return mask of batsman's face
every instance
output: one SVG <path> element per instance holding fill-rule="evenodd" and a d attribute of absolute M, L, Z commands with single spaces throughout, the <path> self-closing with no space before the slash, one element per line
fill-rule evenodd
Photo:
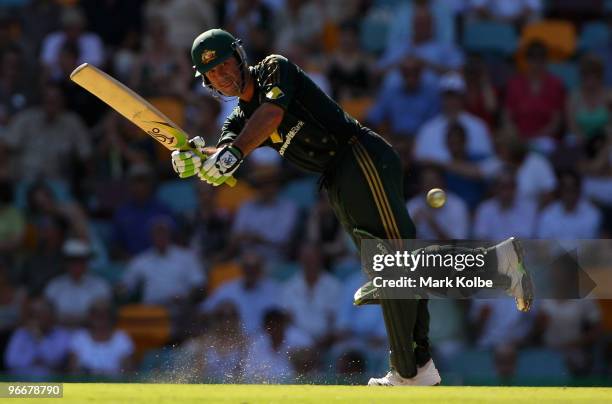
<path fill-rule="evenodd" d="M 214 88 L 227 96 L 233 97 L 240 96 L 241 92 L 241 74 L 238 62 L 235 57 L 231 57 L 206 73 L 206 77 Z"/>

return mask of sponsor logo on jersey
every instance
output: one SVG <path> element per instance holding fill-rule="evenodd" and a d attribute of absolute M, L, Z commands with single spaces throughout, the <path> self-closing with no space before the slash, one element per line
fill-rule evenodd
<path fill-rule="evenodd" d="M 214 50 L 204 50 L 201 56 L 201 58 L 202 62 L 206 64 L 210 62 L 216 58 L 216 51 Z"/>
<path fill-rule="evenodd" d="M 273 100 L 284 96 L 284 94 L 280 88 L 275 86 L 265 94 L 266 98 Z"/>
<path fill-rule="evenodd" d="M 279 155 L 283 156 L 287 148 L 290 144 L 293 138 L 300 130 L 303 126 L 304 122 L 300 120 L 296 125 L 291 128 L 286 137 L 286 139 L 279 151 Z"/>

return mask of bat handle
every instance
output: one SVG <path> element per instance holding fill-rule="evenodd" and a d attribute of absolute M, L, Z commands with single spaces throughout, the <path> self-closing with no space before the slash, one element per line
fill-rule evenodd
<path fill-rule="evenodd" d="M 192 147 L 188 148 L 202 159 L 202 161 L 206 160 L 208 157 L 196 149 Z M 225 182 L 228 186 L 233 187 L 237 184 L 237 180 L 232 176 L 230 176 Z"/>

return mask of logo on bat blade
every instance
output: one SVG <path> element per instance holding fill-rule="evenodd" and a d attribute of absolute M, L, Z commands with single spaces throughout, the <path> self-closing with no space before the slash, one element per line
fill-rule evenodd
<path fill-rule="evenodd" d="M 159 129 L 157 128 L 153 128 L 153 129 L 147 132 L 148 133 L 155 138 L 155 139 L 164 144 L 173 145 L 174 141 L 174 138 L 170 136 L 160 133 Z"/>
<path fill-rule="evenodd" d="M 177 129 L 170 125 L 164 122 L 156 121 L 147 121 L 147 123 L 155 124 L 159 125 L 165 129 L 165 131 L 171 133 L 169 135 L 162 133 L 160 129 L 156 127 L 154 127 L 150 130 L 147 131 L 147 133 L 163 144 L 166 144 L 172 146 L 176 146 L 176 144 L 181 142 L 181 138 L 182 134 Z"/>

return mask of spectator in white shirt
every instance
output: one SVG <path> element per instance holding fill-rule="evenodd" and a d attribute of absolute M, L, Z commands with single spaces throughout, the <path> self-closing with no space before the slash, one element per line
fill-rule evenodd
<path fill-rule="evenodd" d="M 474 237 L 479 240 L 501 241 L 511 236 L 529 238 L 534 236 L 537 210 L 537 206 L 534 201 L 518 197 L 515 174 L 510 169 L 502 172 L 494 186 L 494 192 L 493 197 L 481 203 L 476 211 L 474 223 Z"/>
<path fill-rule="evenodd" d="M 244 373 L 245 381 L 249 383 L 278 383 L 292 381 L 296 375 L 295 367 L 302 352 L 306 350 L 313 344 L 309 337 L 291 327 L 288 315 L 283 311 L 277 308 L 272 308 L 262 315 L 263 329 L 259 335 L 254 336 L 244 366 Z"/>
<path fill-rule="evenodd" d="M 416 137 L 414 152 L 415 159 L 422 161 L 433 161 L 441 163 L 447 163 L 452 159 L 446 143 L 448 127 L 451 123 L 458 123 L 465 129 L 467 153 L 469 158 L 483 158 L 491 156 L 493 151 L 487 124 L 479 118 L 465 111 L 464 104 L 466 87 L 463 78 L 458 73 L 448 73 L 440 79 L 439 86 L 442 96 L 442 113 L 423 124 Z"/>
<path fill-rule="evenodd" d="M 557 180 L 552 166 L 547 158 L 535 152 L 529 151 L 527 144 L 518 138 L 513 136 L 504 136 L 496 143 L 497 156 L 482 162 L 481 168 L 486 177 L 492 178 L 507 166 L 516 170 L 516 178 L 519 198 L 532 200 L 542 206 L 550 200 L 553 192 L 557 184 Z"/>
<path fill-rule="evenodd" d="M 243 368 L 247 357 L 249 345 L 249 339 L 244 333 L 237 307 L 230 301 L 220 301 L 213 309 L 204 325 L 202 333 L 186 341 L 181 347 L 180 355 L 177 359 L 187 364 L 185 372 L 195 380 L 210 383 L 235 383 L 243 381 Z"/>
<path fill-rule="evenodd" d="M 44 291 L 45 297 L 51 301 L 57 310 L 58 320 L 64 325 L 81 325 L 85 320 L 89 310 L 93 303 L 98 300 L 111 298 L 111 288 L 105 280 L 97 276 L 88 274 L 88 261 L 92 254 L 90 245 L 82 240 L 70 239 L 65 242 L 62 250 L 66 261 L 66 273 L 51 280 Z"/>
<path fill-rule="evenodd" d="M 511 134 L 501 134 L 496 138 L 495 145 L 496 154 L 482 160 L 474 162 L 453 160 L 443 165 L 445 169 L 454 174 L 476 179 L 484 179 L 493 180 L 505 170 L 509 169 L 515 171 L 516 177 L 518 199 L 534 201 L 543 207 L 551 198 L 556 185 L 556 178 L 552 165 L 544 156 L 528 150 L 526 143 Z"/>
<path fill-rule="evenodd" d="M 65 371 L 67 363 L 71 335 L 69 331 L 56 325 L 54 308 L 52 303 L 43 298 L 36 298 L 25 303 L 22 315 L 21 326 L 15 329 L 11 335 L 4 354 L 5 365 L 10 374 L 30 377 L 47 376 Z"/>
<path fill-rule="evenodd" d="M 265 277 L 263 258 L 255 252 L 250 250 L 242 253 L 240 260 L 242 271 L 242 278 L 225 283 L 216 289 L 211 296 L 200 305 L 200 310 L 207 314 L 212 312 L 219 302 L 227 300 L 235 304 L 237 308 L 244 327 L 247 334 L 253 335 L 260 331 L 261 320 L 267 309 L 280 306 L 280 288 L 276 282 Z"/>
<path fill-rule="evenodd" d="M 130 293 L 142 286 L 142 302 L 146 304 L 161 304 L 165 305 L 188 301 L 197 301 L 201 296 L 204 288 L 205 278 L 203 266 L 194 252 L 188 249 L 180 247 L 172 243 L 172 221 L 163 215 L 154 219 L 151 228 L 151 238 L 153 246 L 133 258 L 123 276 L 121 283 L 122 287 Z"/>
<path fill-rule="evenodd" d="M 581 177 L 576 172 L 565 172 L 560 174 L 558 192 L 559 199 L 550 204 L 542 211 L 538 220 L 537 235 L 538 238 L 545 238 L 565 240 L 571 244 L 570 240 L 581 239 L 591 239 L 598 238 L 602 219 L 600 211 L 582 195 Z"/>
<path fill-rule="evenodd" d="M 505 345 L 514 345 L 522 343 L 528 336 L 533 329 L 536 311 L 532 310 L 526 313 L 520 312 L 516 310 L 514 300 L 505 298 L 496 298 L 492 299 L 473 299 L 470 306 L 469 317 L 476 335 L 476 347 L 483 349 L 490 349 Z"/>
<path fill-rule="evenodd" d="M 440 170 L 432 166 L 426 166 L 421 173 L 421 192 L 411 199 L 406 205 L 410 215 L 415 225 L 417 233 L 417 238 L 429 240 L 440 240 L 463 239 L 467 238 L 469 234 L 469 216 L 467 206 L 462 199 L 451 193 L 447 193 L 447 200 L 443 207 L 439 208 L 434 208 L 428 205 L 426 201 L 426 195 L 429 190 L 433 188 L 444 188 L 443 179 Z"/>
<path fill-rule="evenodd" d="M 292 238 L 298 217 L 298 207 L 291 201 L 283 198 L 279 195 L 280 179 L 279 167 L 270 165 L 255 166 L 251 177 L 258 191 L 258 195 L 254 200 L 244 203 L 237 212 L 232 231 L 229 250 L 244 249 L 255 250 L 269 261 L 282 260 L 287 257 L 288 245 Z"/>
<path fill-rule="evenodd" d="M 132 370 L 133 362 L 134 344 L 130 337 L 123 331 L 115 328 L 116 316 L 114 309 L 108 301 L 101 300 L 94 303 L 89 310 L 89 323 L 88 328 L 76 331 L 73 335 L 71 346 L 70 368 L 74 373 L 112 376 L 121 374 Z"/>
<path fill-rule="evenodd" d="M 79 55 L 77 65 L 81 64 L 86 62 L 100 67 L 104 61 L 104 48 L 101 38 L 95 33 L 85 31 L 86 19 L 83 13 L 78 8 L 72 7 L 64 7 L 61 18 L 62 30 L 53 32 L 47 35 L 43 41 L 41 51 L 41 59 L 44 65 L 53 79 L 59 79 L 61 75 L 62 71 L 59 64 L 60 54 L 62 49 L 66 43 L 73 43 L 78 47 Z"/>
<path fill-rule="evenodd" d="M 319 245 L 312 243 L 301 245 L 299 256 L 299 261 L 302 269 L 283 285 L 283 306 L 292 318 L 294 325 L 318 342 L 323 343 L 323 339 L 330 336 L 335 327 L 337 306 L 332 296 L 338 296 L 340 289 L 339 281 L 325 270 L 321 251 Z"/>
<path fill-rule="evenodd" d="M 593 363 L 592 352 L 593 346 L 601 330 L 600 324 L 601 320 L 601 314 L 595 300 L 588 299 L 562 300 L 544 299 L 541 306 L 541 326 L 543 330 L 543 338 L 545 346 L 556 349 L 565 356 L 566 363 L 571 372 L 576 375 L 586 375 Z"/>
<path fill-rule="evenodd" d="M 454 28 L 453 11 L 446 0 L 420 0 L 411 2 L 402 2 L 393 12 L 393 18 L 390 22 L 386 48 L 380 63 L 381 68 L 395 63 L 407 54 L 412 54 L 425 62 L 428 73 L 431 77 L 435 77 L 439 74 L 447 71 L 460 69 L 464 61 L 463 53 L 454 43 Z"/>

